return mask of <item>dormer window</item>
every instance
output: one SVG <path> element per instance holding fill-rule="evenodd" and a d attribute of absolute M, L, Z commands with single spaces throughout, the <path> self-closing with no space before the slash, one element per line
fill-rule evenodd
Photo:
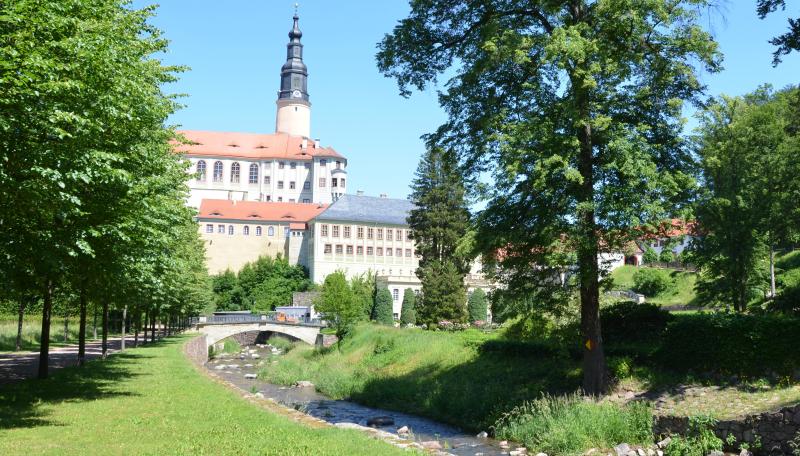
<path fill-rule="evenodd" d="M 325 159 L 321 159 L 319 163 L 320 163 L 320 167 L 326 167 L 327 163 L 327 160 Z"/>

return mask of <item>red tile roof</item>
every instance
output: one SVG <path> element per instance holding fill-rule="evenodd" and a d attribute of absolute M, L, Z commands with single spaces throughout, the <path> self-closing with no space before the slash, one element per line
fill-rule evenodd
<path fill-rule="evenodd" d="M 303 203 L 241 201 L 210 199 L 203 199 L 201 203 L 198 218 L 206 220 L 213 219 L 219 219 L 249 221 L 263 221 L 297 223 L 304 223 L 314 218 L 327 208 L 327 205 Z"/>
<path fill-rule="evenodd" d="M 315 141 L 307 139 L 307 147 L 304 153 L 302 146 L 303 138 L 282 133 L 266 134 L 208 131 L 181 130 L 177 132 L 182 135 L 190 142 L 186 144 L 175 143 L 176 152 L 195 156 L 234 157 L 238 158 L 259 159 L 279 158 L 299 160 L 310 160 L 314 157 L 320 157 L 345 158 L 332 148 L 328 147 L 315 147 Z"/>

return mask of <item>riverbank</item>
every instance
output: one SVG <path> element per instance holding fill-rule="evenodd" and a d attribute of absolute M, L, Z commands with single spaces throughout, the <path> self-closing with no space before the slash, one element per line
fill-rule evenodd
<path fill-rule="evenodd" d="M 403 454 L 407 453 L 354 431 L 334 428 L 310 428 L 261 409 L 199 373 L 184 356 L 182 348 L 188 337 L 173 337 L 157 343 L 116 354 L 105 361 L 92 361 L 83 368 L 66 368 L 54 373 L 47 381 L 27 380 L 4 386 L 0 391 L 0 454 L 159 454 L 267 454 L 282 455 Z"/>

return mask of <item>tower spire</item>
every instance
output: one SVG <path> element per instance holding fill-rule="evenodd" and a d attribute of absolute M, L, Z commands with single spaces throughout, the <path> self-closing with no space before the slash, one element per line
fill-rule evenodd
<path fill-rule="evenodd" d="M 296 3 L 293 19 L 293 25 L 288 35 L 289 39 L 287 46 L 287 58 L 281 69 L 281 81 L 277 99 L 276 132 L 305 137 L 310 137 L 310 105 L 307 85 L 308 71 L 303 59 L 303 46 L 301 42 L 302 33 L 299 27 L 299 16 L 297 10 L 298 6 Z"/>

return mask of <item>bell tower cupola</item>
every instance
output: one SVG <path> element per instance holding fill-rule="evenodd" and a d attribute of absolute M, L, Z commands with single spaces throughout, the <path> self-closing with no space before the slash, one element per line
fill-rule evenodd
<path fill-rule="evenodd" d="M 287 59 L 281 69 L 281 81 L 277 102 L 276 133 L 285 133 L 296 136 L 310 137 L 310 105 L 307 84 L 308 75 L 307 68 L 303 60 L 303 46 L 301 42 L 302 33 L 299 27 L 299 16 L 295 10 L 292 28 L 288 35 L 290 40 L 287 46 Z"/>

